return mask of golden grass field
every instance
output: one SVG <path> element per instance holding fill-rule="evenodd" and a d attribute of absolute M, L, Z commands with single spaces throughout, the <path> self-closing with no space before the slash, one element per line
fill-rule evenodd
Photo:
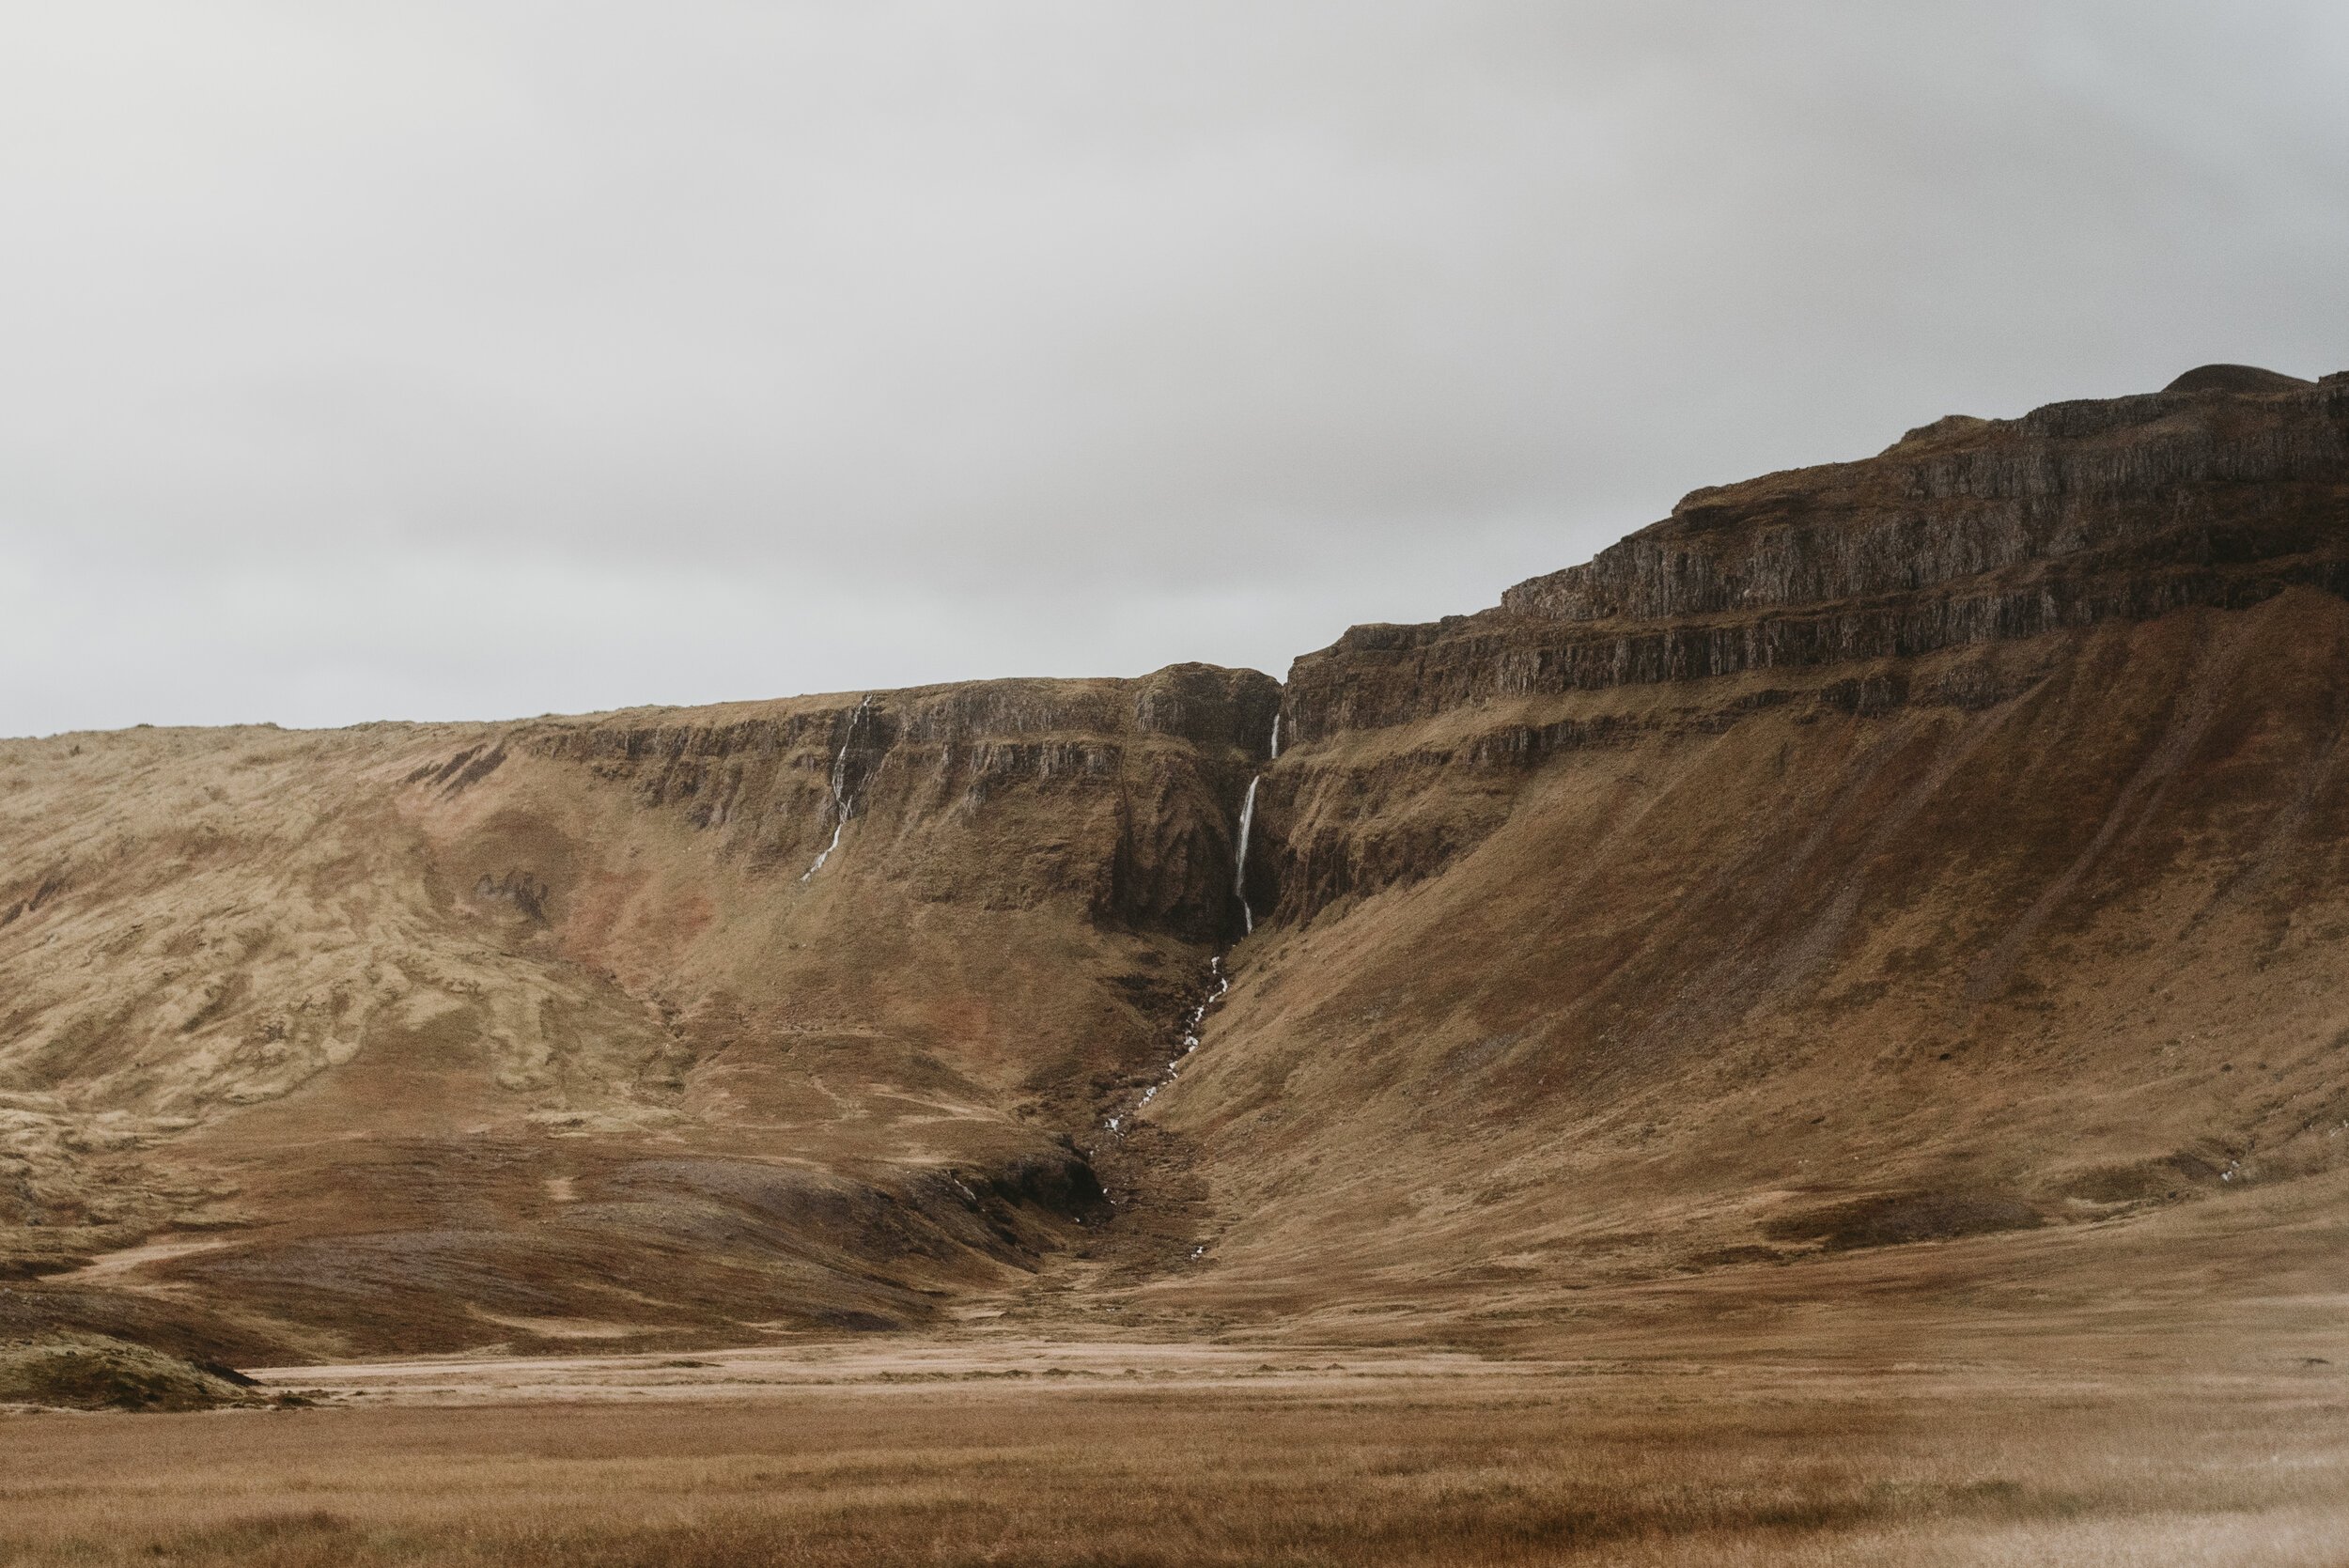
<path fill-rule="evenodd" d="M 896 1344 L 562 1361 L 443 1361 L 274 1373 L 272 1386 L 315 1389 L 318 1407 L 173 1416 L 25 1416 L 0 1425 L 0 1560 L 12 1564 L 568 1564 L 685 1568 L 741 1564 L 2338 1564 L 2349 1560 L 2349 1367 L 2302 1364 L 2258 1374 L 1951 1362 L 1851 1369 L 1784 1363 L 1503 1361 L 1455 1355 L 1122 1344 Z"/>

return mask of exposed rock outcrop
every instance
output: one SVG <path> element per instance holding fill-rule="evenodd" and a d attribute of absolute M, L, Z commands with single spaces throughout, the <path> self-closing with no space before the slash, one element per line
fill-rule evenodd
<path fill-rule="evenodd" d="M 1131 681 L 1003 680 L 888 691 L 730 717 L 706 711 L 553 722 L 523 729 L 515 743 L 549 759 L 585 763 L 603 779 L 625 784 L 644 805 L 680 812 L 694 827 L 721 833 L 727 853 L 779 871 L 807 866 L 831 829 L 836 769 L 867 835 L 894 840 L 976 816 L 1008 789 L 1048 794 L 1061 800 L 1066 827 L 1091 820 L 1091 806 L 1107 808 L 1106 837 L 1061 834 L 1063 854 L 1029 845 L 1018 889 L 991 888 L 979 895 L 996 900 L 1074 893 L 1102 923 L 1212 941 L 1236 919 L 1227 887 L 1230 832 L 1248 777 L 1265 756 L 1281 688 L 1262 673 L 1186 663 Z M 897 855 L 893 872 L 941 891 L 933 856 Z"/>
<path fill-rule="evenodd" d="M 1945 420 L 1915 431 L 1874 459 L 1798 470 L 1690 493 L 1665 519 L 1578 566 L 1516 585 L 1495 610 L 1416 627 L 1361 626 L 1292 667 L 1283 708 L 1289 732 L 1301 744 L 1346 729 L 1399 724 L 1480 700 L 1895 658 L 2202 606 L 2240 609 L 2298 582 L 2337 593 L 2349 586 L 2349 543 L 2339 524 L 2349 486 L 2349 375 L 2312 383 L 2214 366 L 2153 396 L 2049 405 L 2015 420 Z"/>
<path fill-rule="evenodd" d="M 2037 678 L 2033 640 L 2193 609 L 2243 610 L 2296 585 L 2349 596 L 2349 372 L 2311 382 L 2240 366 L 2206 366 L 2155 395 L 2050 405 L 2011 421 L 1952 416 L 1912 431 L 1879 456 L 1693 491 L 1661 520 L 1577 566 L 1516 585 L 1495 609 L 1420 626 L 1363 625 L 1292 665 L 1282 711 L 1294 748 L 1268 778 L 1252 891 L 1293 922 L 1342 899 L 1435 874 L 1500 822 L 1513 777 L 1562 750 L 1626 744 L 1664 732 L 1717 733 L 1773 706 L 1876 714 L 1911 702 L 1974 709 L 2011 698 Z M 1628 691 L 1668 685 L 1686 693 L 1660 706 Z M 1398 739 L 1367 748 L 1326 744 L 1382 730 Z M 1483 784 L 1465 795 L 1456 787 L 1462 768 Z M 1559 701 L 1615 691 L 1621 701 Z"/>

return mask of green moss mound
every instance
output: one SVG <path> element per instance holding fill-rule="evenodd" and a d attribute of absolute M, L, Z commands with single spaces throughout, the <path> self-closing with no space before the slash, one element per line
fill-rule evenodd
<path fill-rule="evenodd" d="M 0 1344 L 0 1403 L 61 1408 L 168 1412 L 202 1410 L 258 1403 L 251 1380 L 226 1368 L 195 1362 L 148 1347 L 101 1336 L 77 1334 Z"/>

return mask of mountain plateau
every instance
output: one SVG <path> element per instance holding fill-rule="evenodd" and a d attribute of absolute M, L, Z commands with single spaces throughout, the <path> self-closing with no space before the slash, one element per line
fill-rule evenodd
<path fill-rule="evenodd" d="M 2000 1329 L 2056 1301 L 2116 1325 L 2222 1315 L 2244 1291 L 2282 1298 L 2339 1268 L 2349 1086 L 2349 373 L 2315 382 L 2215 365 L 2155 394 L 1922 426 L 1875 457 L 1703 489 L 1600 555 L 1430 626 L 1358 626 L 1286 676 L 1181 664 L 1135 680 L 1016 680 L 500 723 L 115 732 L 0 741 L 0 1334 L 99 1334 L 241 1363 L 402 1352 L 654 1348 L 909 1327 L 1282 1336 L 1515 1346 L 1708 1333 L 1847 1347 Z"/>

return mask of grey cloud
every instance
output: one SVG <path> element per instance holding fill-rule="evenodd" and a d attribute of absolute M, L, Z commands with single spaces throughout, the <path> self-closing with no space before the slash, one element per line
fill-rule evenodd
<path fill-rule="evenodd" d="M 2323 4 L 1275 4 L 135 6 L 97 0 L 13 21 L 0 68 L 0 733 L 128 722 L 491 715 L 1022 673 L 1120 673 L 1193 656 L 1274 669 L 1358 619 L 1423 617 L 1489 603 L 1508 582 L 1583 557 L 1702 483 L 1874 449 L 1928 417 L 2146 388 L 2201 360 L 2243 358 L 2308 375 L 2349 365 L 2349 20 Z"/>

